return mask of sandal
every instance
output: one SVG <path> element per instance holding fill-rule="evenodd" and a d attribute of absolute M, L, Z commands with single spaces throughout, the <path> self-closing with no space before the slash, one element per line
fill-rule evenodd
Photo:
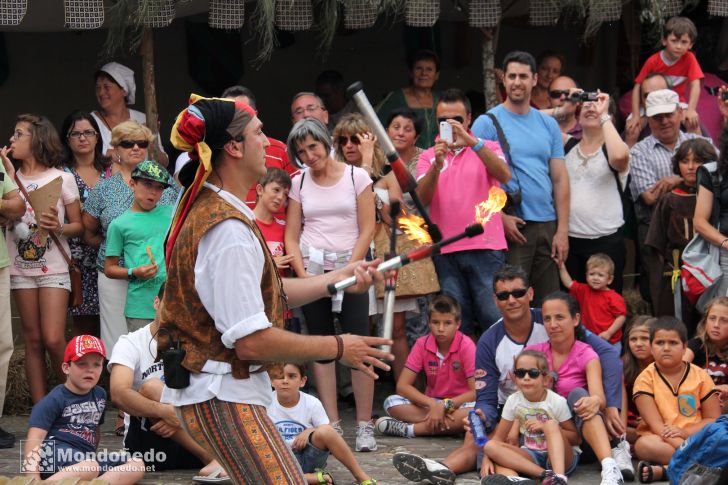
<path fill-rule="evenodd" d="M 335 481 L 332 475 L 327 471 L 324 469 L 318 468 L 315 470 L 316 478 L 319 482 L 320 485 L 329 485 L 329 483 L 326 479 L 327 475 L 331 480 L 330 485 L 335 485 Z"/>
<path fill-rule="evenodd" d="M 378 482 L 377 480 L 372 478 L 373 479 L 369 479 L 362 481 L 360 485 L 374 485 L 378 484 Z"/>
<path fill-rule="evenodd" d="M 118 436 L 124 436 L 125 429 L 125 425 L 124 423 L 125 419 L 125 415 L 123 411 L 119 410 L 119 413 L 118 413 L 114 431 L 117 437 Z"/>
<path fill-rule="evenodd" d="M 661 465 L 653 464 L 647 461 L 640 461 L 638 464 L 638 476 L 640 483 L 651 483 L 655 481 L 667 481 L 667 472 L 666 467 Z M 655 478 L 654 475 L 653 467 L 657 467 L 661 469 L 663 475 L 659 478 Z M 644 473 L 646 468 L 647 473 L 646 479 Z"/>

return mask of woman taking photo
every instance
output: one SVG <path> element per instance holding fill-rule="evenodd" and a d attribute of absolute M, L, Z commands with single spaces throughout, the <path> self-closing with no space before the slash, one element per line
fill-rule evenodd
<path fill-rule="evenodd" d="M 331 159 L 331 139 L 324 124 L 314 118 L 306 118 L 297 122 L 290 132 L 287 144 L 290 160 L 300 160 L 309 169 L 293 178 L 287 214 L 285 245 L 287 253 L 293 256 L 292 267 L 298 277 L 303 278 L 324 273 L 365 257 L 373 237 L 375 226 L 375 210 L 371 179 L 364 169 Z M 334 313 L 339 313 L 339 321 L 344 332 L 360 335 L 369 335 L 368 309 L 370 304 L 368 294 L 345 293 L 315 301 L 302 307 L 310 335 L 334 335 Z M 373 434 L 372 412 L 374 381 L 358 371 L 352 370 L 352 383 L 356 405 L 357 430 L 356 451 L 375 451 L 377 446 Z M 316 362 L 313 367 L 318 393 L 333 427 L 341 430 L 337 402 L 335 366 L 333 362 Z"/>
<path fill-rule="evenodd" d="M 155 139 L 148 128 L 134 121 L 127 121 L 116 126 L 112 132 L 111 145 L 114 150 L 113 157 L 119 161 L 119 171 L 112 176 L 97 183 L 83 207 L 84 239 L 87 244 L 99 248 L 97 259 L 100 324 L 100 334 L 107 351 L 110 355 L 114 345 L 120 336 L 127 333 L 127 325 L 124 313 L 128 282 L 124 280 L 112 279 L 105 276 L 104 271 L 106 233 L 111 222 L 131 207 L 133 200 L 133 192 L 130 186 L 131 173 L 138 164 L 147 159 L 147 149 Z M 170 176 L 170 186 L 164 192 L 158 205 L 175 205 L 178 189 Z M 123 260 L 118 263 L 123 266 Z"/>
<path fill-rule="evenodd" d="M 377 108 L 377 113 L 382 122 L 386 122 L 392 110 L 399 108 L 409 108 L 416 112 L 423 121 L 422 135 L 417 139 L 417 146 L 423 149 L 427 149 L 434 144 L 435 137 L 439 131 L 435 110 L 439 97 L 439 92 L 433 90 L 434 85 L 439 77 L 440 65 L 439 59 L 435 53 L 427 50 L 420 50 L 413 55 L 409 65 L 410 77 L 410 86 L 392 91 L 380 104 Z"/>
<path fill-rule="evenodd" d="M 36 403 L 46 395 L 45 352 L 49 353 L 52 370 L 61 381 L 65 379 L 61 367 L 66 342 L 64 333 L 71 286 L 68 264 L 62 253 L 70 254 L 67 238 L 77 236 L 83 233 L 78 190 L 73 177 L 59 169 L 63 156 L 63 149 L 57 132 L 46 117 L 25 114 L 18 117 L 9 145 L 0 151 L 8 176 L 16 180 L 26 203 L 26 213 L 5 232 L 11 265 L 10 278 L 11 289 L 21 320 L 25 345 L 25 368 L 32 402 Z M 34 211 L 25 194 L 42 188 L 59 177 L 62 181 L 59 196 L 54 206 L 39 214 Z M 14 166 L 10 164 L 9 154 L 15 162 Z"/>
<path fill-rule="evenodd" d="M 586 261 L 595 253 L 606 253 L 614 262 L 615 269 L 612 288 L 621 293 L 625 254 L 623 228 L 624 222 L 621 193 L 629 170 L 629 151 L 613 124 L 609 112 L 609 94 L 600 93 L 596 102 L 584 102 L 579 117 L 583 130 L 581 141 L 570 139 L 565 146 L 565 160 L 570 182 L 569 251 L 565 266 L 575 281 L 585 282 Z"/>
<path fill-rule="evenodd" d="M 131 120 L 146 125 L 146 115 L 139 111 L 127 107 L 135 103 L 136 87 L 133 71 L 124 65 L 115 62 L 111 62 L 102 66 L 95 74 L 95 91 L 99 109 L 91 113 L 97 123 L 102 143 L 102 153 L 110 157 L 114 156 L 112 144 L 112 130 L 121 123 Z M 164 166 L 168 166 L 168 158 L 162 147 L 160 138 L 156 137 L 156 146 L 152 157 Z"/>
<path fill-rule="evenodd" d="M 79 192 L 82 209 L 92 190 L 99 181 L 109 177 L 111 173 L 109 160 L 102 155 L 98 126 L 94 118 L 88 113 L 81 111 L 74 111 L 66 117 L 61 128 L 61 141 L 65 150 L 65 171 L 73 175 Z M 96 262 L 99 248 L 87 245 L 81 236 L 68 239 L 72 256 L 82 273 L 83 304 L 68 310 L 73 319 L 73 335 L 89 334 L 99 336 L 99 304 Z"/>

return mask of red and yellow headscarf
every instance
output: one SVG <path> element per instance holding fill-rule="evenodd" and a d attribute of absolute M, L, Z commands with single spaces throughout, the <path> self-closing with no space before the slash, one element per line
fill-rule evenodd
<path fill-rule="evenodd" d="M 246 126 L 256 115 L 255 110 L 246 104 L 228 99 L 206 98 L 192 94 L 189 101 L 189 106 L 179 114 L 171 132 L 171 141 L 174 147 L 182 151 L 189 152 L 191 161 L 179 172 L 179 179 L 185 190 L 176 210 L 167 239 L 165 251 L 166 261 L 168 265 L 171 252 L 182 225 L 200 189 L 212 170 L 212 152 L 216 149 L 222 149 L 226 143 L 240 135 Z"/>

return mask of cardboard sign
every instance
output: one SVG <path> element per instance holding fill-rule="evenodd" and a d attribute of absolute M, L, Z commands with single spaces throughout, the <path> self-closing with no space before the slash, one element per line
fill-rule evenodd
<path fill-rule="evenodd" d="M 61 194 L 62 182 L 62 178 L 59 176 L 47 184 L 29 193 L 29 202 L 35 214 L 36 222 L 39 222 L 40 217 L 43 212 L 48 212 L 50 208 L 56 206 Z M 41 248 L 46 245 L 48 234 L 47 230 L 39 227 L 39 233 Z"/>

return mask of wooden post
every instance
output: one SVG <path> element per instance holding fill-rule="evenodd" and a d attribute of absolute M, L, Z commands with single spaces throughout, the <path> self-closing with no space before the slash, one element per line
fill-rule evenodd
<path fill-rule="evenodd" d="M 146 119 L 146 126 L 156 135 L 158 135 L 159 129 L 159 121 L 156 92 L 155 81 L 154 45 L 153 38 L 153 29 L 145 26 L 140 49 L 142 60 L 143 82 Z M 164 166 L 168 166 L 168 158 L 165 153 L 161 153 L 156 143 L 150 149 L 153 158 Z"/>
<path fill-rule="evenodd" d="M 492 108 L 498 104 L 497 87 L 495 73 L 495 54 L 497 46 L 498 27 L 493 28 L 481 28 L 482 37 L 482 58 L 485 102 L 487 110 Z"/>

